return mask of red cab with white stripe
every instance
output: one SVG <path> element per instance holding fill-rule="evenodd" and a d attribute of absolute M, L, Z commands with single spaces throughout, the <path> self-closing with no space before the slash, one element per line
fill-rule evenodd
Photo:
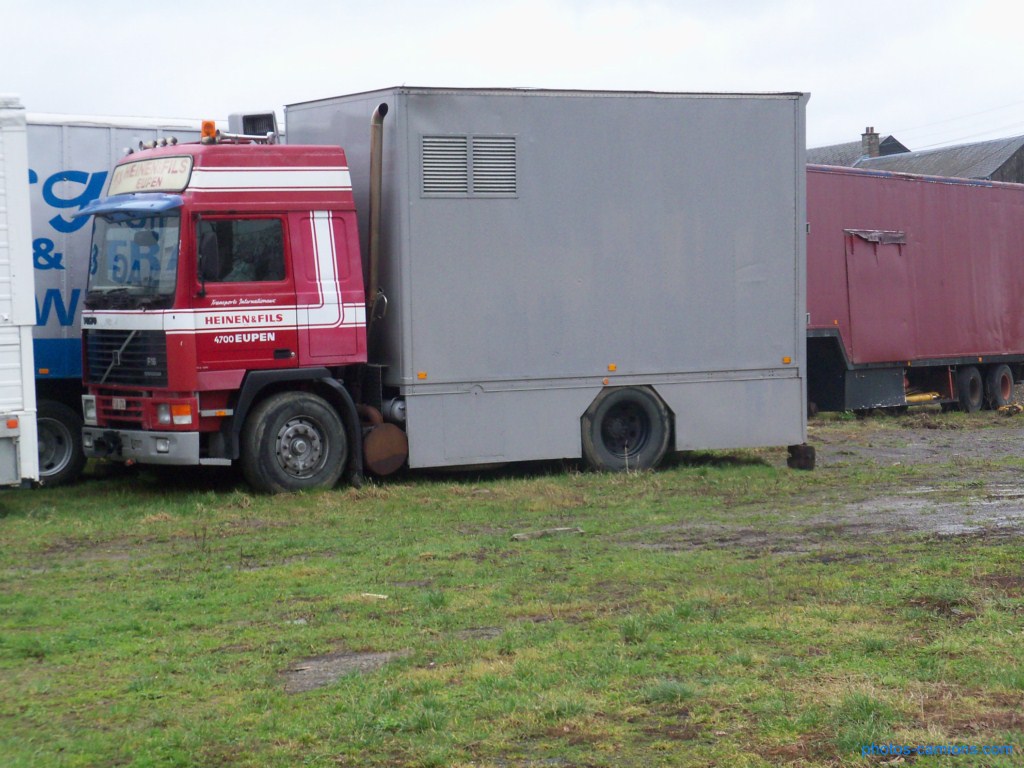
<path fill-rule="evenodd" d="M 344 151 L 335 147 L 283 146 L 244 140 L 165 146 L 129 155 L 114 169 L 107 195 L 82 212 L 96 217 L 83 331 L 86 425 L 84 439 L 87 455 L 131 462 L 178 464 L 227 464 L 240 458 L 248 480 L 268 491 L 332 484 L 360 450 L 360 425 L 345 377 L 348 369 L 366 363 L 366 299 L 351 183 Z M 251 416 L 273 396 L 281 413 L 258 416 L 268 423 L 254 426 Z"/>

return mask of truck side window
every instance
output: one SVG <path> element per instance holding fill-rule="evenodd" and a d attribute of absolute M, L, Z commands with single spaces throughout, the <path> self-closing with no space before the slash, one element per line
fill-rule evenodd
<path fill-rule="evenodd" d="M 281 219 L 202 219 L 197 226 L 197 239 L 201 274 L 206 282 L 262 282 L 283 280 L 285 275 L 283 224 Z"/>

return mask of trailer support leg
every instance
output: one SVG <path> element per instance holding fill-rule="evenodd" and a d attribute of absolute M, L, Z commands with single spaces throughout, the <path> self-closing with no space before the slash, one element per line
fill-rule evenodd
<path fill-rule="evenodd" d="M 807 470 L 814 470 L 816 461 L 816 453 L 814 447 L 806 444 L 788 446 L 788 453 L 787 466 L 792 469 Z"/>

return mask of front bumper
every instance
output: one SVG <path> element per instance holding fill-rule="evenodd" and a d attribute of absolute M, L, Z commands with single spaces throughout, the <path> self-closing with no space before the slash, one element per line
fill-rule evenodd
<path fill-rule="evenodd" d="M 130 461 L 142 464 L 186 465 L 200 465 L 200 444 L 198 432 L 159 432 L 107 429 L 96 427 L 85 427 L 82 432 L 84 453 L 87 457 L 107 459 L 114 461 L 126 462 Z"/>

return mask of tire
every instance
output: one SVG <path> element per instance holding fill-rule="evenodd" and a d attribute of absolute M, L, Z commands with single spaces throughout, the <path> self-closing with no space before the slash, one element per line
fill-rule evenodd
<path fill-rule="evenodd" d="M 671 429 L 669 411 L 662 401 L 651 389 L 644 387 L 624 387 L 604 390 L 593 402 L 581 419 L 583 456 L 591 467 L 600 471 L 648 470 L 656 467 L 663 459 L 667 451 Z"/>
<path fill-rule="evenodd" d="M 70 407 L 57 401 L 41 400 L 38 405 L 37 420 L 40 483 L 48 487 L 70 484 L 79 478 L 86 463 L 86 458 L 81 441 L 83 422 L 78 413 Z"/>
<path fill-rule="evenodd" d="M 989 408 L 995 410 L 1008 404 L 1013 400 L 1014 381 L 1013 374 L 1009 366 L 1002 364 L 992 366 L 986 371 L 985 382 L 986 401 Z"/>
<path fill-rule="evenodd" d="M 967 366 L 957 370 L 957 390 L 960 409 L 967 413 L 974 413 L 980 410 L 984 403 L 984 389 L 981 374 L 975 366 Z"/>
<path fill-rule="evenodd" d="M 333 408 L 322 398 L 305 392 L 283 392 L 268 397 L 251 412 L 243 428 L 240 459 L 243 476 L 255 490 L 266 493 L 277 493 L 332 487 L 338 482 L 348 460 L 348 442 L 342 421 Z"/>

